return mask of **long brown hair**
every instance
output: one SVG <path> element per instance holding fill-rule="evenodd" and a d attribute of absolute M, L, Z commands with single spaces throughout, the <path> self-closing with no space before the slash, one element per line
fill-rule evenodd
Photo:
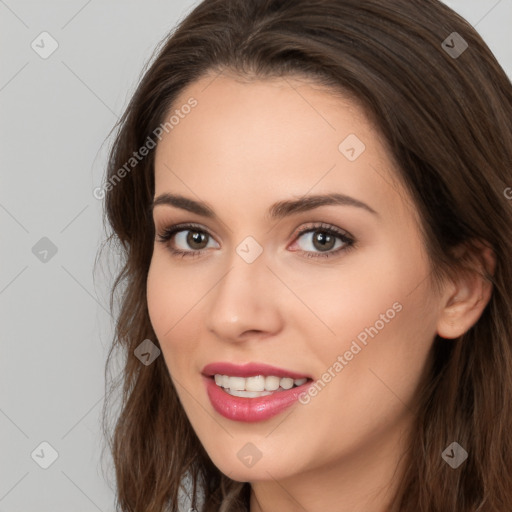
<path fill-rule="evenodd" d="M 215 467 L 196 436 L 184 412 L 162 356 L 146 367 L 133 353 L 145 338 L 159 345 L 148 316 L 146 282 L 155 236 L 150 207 L 154 193 L 154 150 L 130 169 L 125 165 L 163 123 L 177 97 L 185 87 L 202 76 L 231 70 L 243 77 L 304 76 L 357 100 L 378 128 L 396 162 L 398 176 L 412 196 L 421 220 L 423 234 L 435 281 L 470 264 L 452 253 L 456 246 L 482 241 L 493 249 L 497 259 L 494 274 L 483 276 L 494 284 L 491 299 L 477 323 L 460 338 L 449 341 L 436 337 L 426 378 L 418 392 L 413 441 L 405 455 L 408 463 L 389 512 L 461 512 L 508 511 L 512 505 L 512 230 L 512 85 L 489 48 L 471 25 L 438 0 L 204 0 L 164 39 L 118 124 L 108 163 L 105 204 L 106 218 L 112 230 L 109 239 L 119 249 L 123 262 L 112 289 L 111 308 L 118 307 L 115 337 L 106 368 L 118 348 L 125 357 L 121 383 L 122 399 L 111 437 L 108 426 L 109 401 L 104 406 L 105 429 L 115 464 L 118 510 L 125 512 L 177 512 L 181 481 L 188 476 L 194 498 L 191 506 L 204 512 L 249 510 L 250 484 L 232 481 Z M 463 467 L 456 471 L 443 461 L 440 453 L 455 440 L 470 454 Z M 204 507 L 194 500 L 199 491 L 203 492 Z"/>

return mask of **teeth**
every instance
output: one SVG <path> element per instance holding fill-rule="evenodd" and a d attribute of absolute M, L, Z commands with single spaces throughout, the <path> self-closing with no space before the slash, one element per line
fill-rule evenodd
<path fill-rule="evenodd" d="M 229 377 L 228 386 L 231 390 L 241 391 L 246 390 L 246 379 L 242 377 Z"/>
<path fill-rule="evenodd" d="M 251 391 L 240 391 L 228 389 L 225 389 L 227 393 L 233 396 L 251 398 L 255 398 L 257 397 L 271 395 L 272 393 L 273 392 L 265 391 L 261 392 Z"/>
<path fill-rule="evenodd" d="M 244 379 L 245 381 L 245 389 L 248 391 L 264 391 L 265 389 L 265 377 L 260 375 L 260 376 L 251 377 Z"/>
<path fill-rule="evenodd" d="M 280 382 L 280 385 L 283 389 L 287 390 L 292 388 L 294 383 L 293 379 L 289 378 L 282 378 Z"/>
<path fill-rule="evenodd" d="M 278 389 L 280 384 L 280 378 L 275 376 L 268 376 L 266 377 L 265 378 L 265 389 L 270 391 L 274 391 Z"/>
<path fill-rule="evenodd" d="M 225 388 L 228 393 L 234 396 L 248 397 L 252 398 L 260 396 L 265 396 L 272 393 L 269 392 L 280 390 L 279 391 L 291 389 L 292 387 L 302 385 L 307 382 L 307 378 L 293 379 L 288 377 L 282 378 L 275 376 L 265 376 L 259 375 L 246 378 L 242 377 L 234 377 L 225 375 L 215 374 L 214 377 L 215 383 L 220 387 Z"/>

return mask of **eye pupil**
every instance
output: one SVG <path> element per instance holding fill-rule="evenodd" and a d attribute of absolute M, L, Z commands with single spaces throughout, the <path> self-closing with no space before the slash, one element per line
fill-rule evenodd
<path fill-rule="evenodd" d="M 200 244 L 205 241 L 207 235 L 204 233 L 199 232 L 195 231 L 189 231 L 189 233 L 187 237 L 187 243 L 192 247 L 197 249 L 201 249 L 204 247 L 196 247 L 195 244 Z"/>
<path fill-rule="evenodd" d="M 333 248 L 335 243 L 335 237 L 325 232 L 317 231 L 315 236 L 313 238 L 314 244 L 316 249 L 323 250 L 328 250 Z M 321 244 L 317 247 L 317 243 Z"/>

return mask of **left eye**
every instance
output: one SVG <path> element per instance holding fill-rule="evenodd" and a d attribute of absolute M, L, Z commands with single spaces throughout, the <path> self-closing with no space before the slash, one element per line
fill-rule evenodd
<path fill-rule="evenodd" d="M 340 235 L 334 234 L 326 230 L 314 229 L 302 233 L 298 238 L 299 239 L 307 241 L 300 246 L 303 251 L 312 251 L 317 250 L 322 252 L 337 249 L 345 244 Z"/>
<path fill-rule="evenodd" d="M 313 226 L 299 232 L 296 238 L 298 242 L 295 242 L 304 253 L 309 257 L 329 257 L 348 249 L 354 244 L 354 240 L 343 232 L 339 231 L 333 227 L 321 226 Z"/>

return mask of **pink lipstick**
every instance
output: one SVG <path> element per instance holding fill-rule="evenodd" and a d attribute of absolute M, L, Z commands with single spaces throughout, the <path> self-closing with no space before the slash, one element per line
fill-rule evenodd
<path fill-rule="evenodd" d="M 312 382 L 312 378 L 308 375 L 264 364 L 254 363 L 240 365 L 224 362 L 207 364 L 203 369 L 202 373 L 208 397 L 214 409 L 223 416 L 234 421 L 249 422 L 263 421 L 277 415 L 295 403 Z M 233 396 L 233 394 L 251 396 Z M 246 387 L 252 389 L 246 391 Z"/>

